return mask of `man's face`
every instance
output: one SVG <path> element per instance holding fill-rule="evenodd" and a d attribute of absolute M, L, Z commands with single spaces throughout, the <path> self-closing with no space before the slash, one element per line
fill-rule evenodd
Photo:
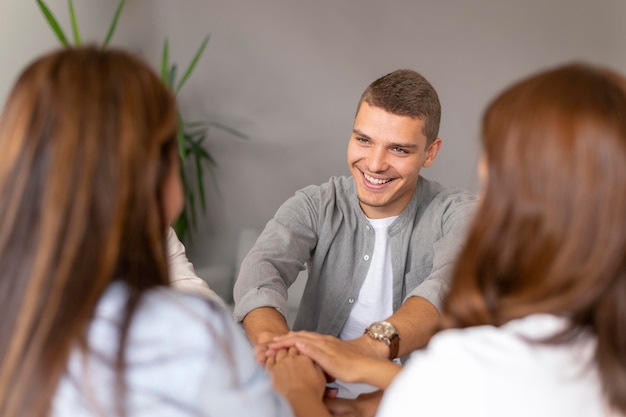
<path fill-rule="evenodd" d="M 399 215 L 413 197 L 421 167 L 429 167 L 434 160 L 442 141 L 438 138 L 425 150 L 426 138 L 423 132 L 424 121 L 417 118 L 396 115 L 362 102 L 355 119 L 352 135 L 348 144 L 347 157 L 348 165 L 356 183 L 357 192 L 361 207 L 366 216 L 370 218 L 383 218 Z"/>

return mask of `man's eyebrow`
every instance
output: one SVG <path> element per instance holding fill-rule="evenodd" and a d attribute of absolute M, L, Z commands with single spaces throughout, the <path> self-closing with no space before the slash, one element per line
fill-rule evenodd
<path fill-rule="evenodd" d="M 403 148 L 412 149 L 417 148 L 420 146 L 418 144 L 410 143 L 392 143 L 388 146 L 392 148 L 398 147 L 399 148 Z M 357 129 L 353 129 L 352 133 L 361 138 L 366 138 L 364 139 L 372 140 L 371 137 Z"/>
<path fill-rule="evenodd" d="M 358 136 L 361 137 L 368 139 L 371 139 L 371 137 L 370 137 L 366 134 L 357 129 L 353 129 L 352 133 Z"/>
<path fill-rule="evenodd" d="M 417 144 L 409 143 L 405 144 L 399 143 L 393 143 L 389 145 L 391 146 L 389 147 L 409 148 L 408 149 L 418 148 L 419 145 Z"/>

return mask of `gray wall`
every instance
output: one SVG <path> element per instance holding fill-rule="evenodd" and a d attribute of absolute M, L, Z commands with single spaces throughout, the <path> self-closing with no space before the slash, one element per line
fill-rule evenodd
<path fill-rule="evenodd" d="M 219 162 L 216 172 L 220 193 L 209 187 L 210 208 L 207 218 L 202 221 L 188 254 L 197 266 L 234 268 L 237 239 L 242 228 L 262 228 L 281 202 L 305 185 L 322 182 L 332 175 L 347 174 L 345 151 L 358 97 L 365 86 L 375 78 L 397 68 L 408 67 L 422 72 L 438 89 L 443 107 L 441 134 L 443 147 L 434 166 L 423 173 L 445 184 L 477 190 L 475 166 L 478 156 L 477 135 L 480 113 L 492 95 L 518 77 L 565 61 L 582 60 L 608 65 L 626 73 L 626 2 L 622 0 L 514 0 L 326 0 L 306 1 L 284 0 L 129 0 L 113 43 L 142 53 L 157 69 L 162 39 L 169 36 L 172 58 L 186 65 L 207 31 L 213 35 L 202 61 L 180 96 L 183 111 L 190 119 L 206 117 L 245 132 L 251 139 L 244 141 L 214 129 L 207 147 Z M 29 60 L 56 44 L 33 1 L 3 0 L 0 4 L 0 48 L 3 57 L 0 69 L 0 97 L 3 101 L 16 75 Z M 87 38 L 102 39 L 117 2 L 113 0 L 74 0 Z M 54 12 L 67 23 L 66 0 L 49 0 Z"/>

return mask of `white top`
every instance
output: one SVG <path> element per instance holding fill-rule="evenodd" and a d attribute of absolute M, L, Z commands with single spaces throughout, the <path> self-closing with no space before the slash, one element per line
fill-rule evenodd
<path fill-rule="evenodd" d="M 166 245 L 168 260 L 167 258 L 171 286 L 175 289 L 180 291 L 198 295 L 221 302 L 223 301 L 208 285 L 202 278 L 198 277 L 192 264 L 187 258 L 184 246 L 177 236 L 173 228 L 169 227 L 166 233 Z"/>
<path fill-rule="evenodd" d="M 269 376 L 255 361 L 251 347 L 244 334 L 221 304 L 159 287 L 147 293 L 136 311 L 128 336 L 127 353 L 128 366 L 125 375 L 129 386 L 126 398 L 129 417 L 228 416 L 293 416 L 292 412 L 287 402 L 272 389 Z M 118 325 L 127 294 L 127 287 L 121 283 L 114 283 L 107 290 L 98 306 L 88 334 L 88 342 L 92 349 L 91 354 L 84 356 L 77 349 L 71 355 L 66 376 L 62 379 L 53 402 L 52 417 L 89 417 L 118 415 L 115 411 L 115 380 L 111 365 L 116 354 Z"/>
<path fill-rule="evenodd" d="M 591 335 L 581 336 L 576 342 L 563 345 L 532 343 L 529 339 L 541 340 L 557 333 L 567 324 L 566 319 L 550 315 L 538 314 L 515 320 L 501 327 L 481 326 L 459 330 L 448 330 L 435 335 L 426 349 L 415 352 L 384 395 L 377 417 L 425 416 L 506 417 L 592 417 L 609 415 L 606 410 L 596 369 L 592 364 L 596 340 Z"/>
<path fill-rule="evenodd" d="M 392 298 L 393 294 L 393 278 L 389 242 L 388 229 L 398 216 L 379 219 L 368 219 L 375 232 L 375 242 L 370 265 L 366 276 L 360 290 L 359 295 L 340 334 L 340 338 L 344 340 L 354 339 L 362 336 L 365 330 L 371 323 L 386 319 L 393 314 Z M 338 396 L 342 398 L 354 398 L 362 393 L 374 391 L 378 388 L 365 384 L 350 384 L 337 381 L 336 385 L 339 389 Z"/>
<path fill-rule="evenodd" d="M 373 322 L 383 320 L 391 316 L 393 312 L 392 301 L 393 292 L 392 287 L 393 282 L 388 235 L 388 228 L 398 216 L 380 219 L 368 219 L 375 232 L 375 243 L 368 272 L 360 289 L 359 295 L 341 332 L 340 338 L 346 340 L 357 338 L 363 335 L 365 329 Z"/>

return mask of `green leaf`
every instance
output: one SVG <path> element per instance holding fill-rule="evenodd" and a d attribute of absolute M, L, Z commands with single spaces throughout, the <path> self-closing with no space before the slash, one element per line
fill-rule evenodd
<path fill-rule="evenodd" d="M 210 122 L 206 121 L 196 121 L 194 122 L 185 122 L 185 126 L 188 128 L 192 129 L 199 128 L 208 128 L 206 127 L 210 126 Z"/>
<path fill-rule="evenodd" d="M 161 62 L 161 81 L 167 85 L 171 88 L 172 86 L 168 84 L 169 80 L 169 45 L 167 37 L 164 41 L 163 46 Z"/>
<path fill-rule="evenodd" d="M 189 221 L 187 212 L 184 207 L 181 214 L 175 222 L 174 229 L 178 237 L 182 241 L 186 241 L 187 239 L 191 240 L 191 237 L 187 238 L 190 226 L 189 225 Z"/>
<path fill-rule="evenodd" d="M 68 0 L 68 5 L 72 29 L 74 40 L 74 42 L 76 46 L 80 46 L 82 44 L 81 37 L 79 31 L 78 24 L 74 8 L 73 2 L 72 0 Z"/>
<path fill-rule="evenodd" d="M 214 188 L 218 196 L 222 197 L 222 195 L 220 187 L 213 169 L 213 165 L 216 165 L 215 161 L 212 165 L 208 166 L 208 167 L 210 174 L 210 178 Z"/>
<path fill-rule="evenodd" d="M 199 140 L 192 139 L 190 136 L 187 142 L 190 146 L 189 145 L 191 152 L 192 153 L 201 157 L 202 158 L 211 159 L 211 158 L 206 150 L 202 147 L 201 143 L 203 139 L 204 138 L 200 138 Z"/>
<path fill-rule="evenodd" d="M 193 71 L 198 61 L 202 55 L 207 44 L 210 38 L 210 35 L 207 35 L 200 46 L 190 64 L 183 77 L 178 84 L 175 91 L 178 93 L 189 77 Z"/>
<path fill-rule="evenodd" d="M 186 170 L 181 165 L 180 174 L 183 187 L 183 192 L 185 199 L 185 204 L 182 212 L 175 224 L 175 230 L 179 238 L 183 241 L 191 241 L 191 236 L 190 231 L 195 228 L 195 202 L 192 188 Z"/>
<path fill-rule="evenodd" d="M 116 12 L 109 28 L 109 30 L 102 46 L 102 49 L 106 48 L 108 45 L 115 31 L 120 15 L 125 3 L 125 0 L 120 0 Z"/>
<path fill-rule="evenodd" d="M 196 153 L 195 158 L 195 163 L 196 179 L 198 187 L 197 186 L 200 196 L 200 201 L 203 214 L 206 213 L 206 201 L 204 189 L 202 162 L 200 156 Z"/>
<path fill-rule="evenodd" d="M 176 78 L 177 74 L 177 65 L 175 64 L 173 64 L 170 69 L 169 72 L 168 80 L 167 81 L 167 85 L 172 89 L 175 83 Z"/>
<path fill-rule="evenodd" d="M 207 205 L 205 187 L 206 178 L 204 173 L 209 172 L 209 178 L 218 196 L 221 196 L 221 192 L 214 169 L 217 163 L 209 151 L 203 147 L 210 128 L 215 127 L 241 139 L 248 139 L 248 136 L 230 127 L 218 122 L 208 121 L 202 121 L 186 122 L 178 109 L 178 123 L 177 138 L 181 163 L 181 175 L 186 203 L 182 213 L 176 223 L 176 232 L 181 240 L 191 240 L 190 232 L 196 229 L 198 208 L 201 208 L 202 214 L 206 215 Z M 177 65 L 169 62 L 169 45 L 167 37 L 164 41 L 161 62 L 161 79 L 177 94 L 193 72 L 209 41 L 208 34 L 196 52 L 189 66 L 185 72 L 180 82 L 176 83 Z"/>
<path fill-rule="evenodd" d="M 70 47 L 71 46 L 67 40 L 65 35 L 58 22 L 49 9 L 42 0 L 37 0 L 37 3 L 45 18 L 49 25 L 52 29 L 61 43 L 66 47 Z"/>
<path fill-rule="evenodd" d="M 182 118 L 179 111 L 178 113 L 177 111 L 178 121 L 177 138 L 179 153 L 181 160 L 181 165 L 183 168 L 186 164 L 186 159 L 187 153 L 184 146 L 185 142 Z"/>
<path fill-rule="evenodd" d="M 249 137 L 245 134 L 237 130 L 218 122 L 212 122 L 211 121 L 210 126 L 215 127 L 217 128 L 241 139 L 249 139 Z"/>
<path fill-rule="evenodd" d="M 195 196 L 191 188 L 190 191 L 188 195 L 187 196 L 187 201 L 186 210 L 188 207 L 188 211 L 190 220 L 190 224 L 194 230 L 197 224 L 196 220 L 197 218 L 196 213 Z"/>

